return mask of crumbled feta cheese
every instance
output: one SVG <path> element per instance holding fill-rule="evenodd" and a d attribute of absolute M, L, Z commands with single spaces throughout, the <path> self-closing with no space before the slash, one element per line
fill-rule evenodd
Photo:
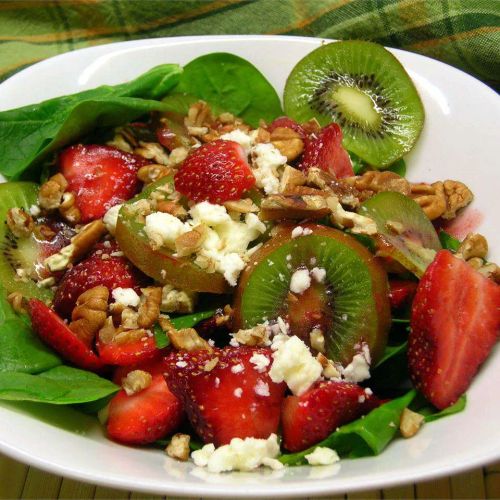
<path fill-rule="evenodd" d="M 193 206 L 188 212 L 193 220 L 194 225 L 201 224 L 205 224 L 211 227 L 219 225 L 225 222 L 232 221 L 224 206 L 210 203 L 208 201 L 204 201 Z"/>
<path fill-rule="evenodd" d="M 196 466 L 202 467 L 206 466 L 209 472 L 221 472 L 234 470 L 245 471 L 253 470 L 262 465 L 277 469 L 284 467 L 276 458 L 280 452 L 277 436 L 272 434 L 268 439 L 245 438 L 244 440 L 239 438 L 233 438 L 229 445 L 224 445 L 216 449 L 213 444 L 206 445 L 200 450 L 192 452 L 191 456 Z"/>
<path fill-rule="evenodd" d="M 231 372 L 235 374 L 236 374 L 240 373 L 244 371 L 244 367 L 241 363 L 239 364 L 233 365 L 231 368 Z"/>
<path fill-rule="evenodd" d="M 252 146 L 255 144 L 255 140 L 252 136 L 247 134 L 240 129 L 236 129 L 220 136 L 220 139 L 225 140 L 232 141 L 236 142 L 242 146 L 246 154 L 248 155 Z"/>
<path fill-rule="evenodd" d="M 312 453 L 305 455 L 307 462 L 311 465 L 330 465 L 340 460 L 340 459 L 336 451 L 329 448 L 317 446 Z"/>
<path fill-rule="evenodd" d="M 260 353 L 254 353 L 250 359 L 250 363 L 254 364 L 256 368 L 253 368 L 259 372 L 264 372 L 266 368 L 270 363 L 270 362 L 269 358 L 265 355 Z"/>
<path fill-rule="evenodd" d="M 377 233 L 377 227 L 375 222 L 371 218 L 352 212 L 345 211 L 335 195 L 326 199 L 327 204 L 332 213 L 331 217 L 334 223 L 342 228 L 347 227 L 351 229 L 352 233 L 356 234 L 373 235 Z"/>
<path fill-rule="evenodd" d="M 238 277 L 241 272 L 245 267 L 245 263 L 241 257 L 236 253 L 230 253 L 222 256 L 219 260 L 217 269 L 221 272 L 228 283 L 232 286 L 236 286 Z"/>
<path fill-rule="evenodd" d="M 30 215 L 34 217 L 36 217 L 40 215 L 41 211 L 40 207 L 37 205 L 34 204 L 30 206 L 29 211 Z"/>
<path fill-rule="evenodd" d="M 255 177 L 257 187 L 264 189 L 266 194 L 277 194 L 279 191 L 279 179 L 278 168 L 286 164 L 287 158 L 281 154 L 279 150 L 270 143 L 261 143 L 256 145 L 251 149 L 252 159 L 252 170 Z"/>
<path fill-rule="evenodd" d="M 126 288 L 116 287 L 112 292 L 112 296 L 115 302 L 126 307 L 134 307 L 134 308 L 138 306 L 140 302 L 140 298 L 133 288 Z"/>
<path fill-rule="evenodd" d="M 367 344 L 363 344 L 362 351 L 354 356 L 350 364 L 342 370 L 342 375 L 345 380 L 349 382 L 357 383 L 365 380 L 370 378 L 370 368 L 371 358 Z"/>
<path fill-rule="evenodd" d="M 177 237 L 191 229 L 189 225 L 184 223 L 179 219 L 171 214 L 160 212 L 154 212 L 146 216 L 144 230 L 151 242 L 159 247 L 165 245 L 174 248 L 174 243 Z"/>
<path fill-rule="evenodd" d="M 261 396 L 266 397 L 270 396 L 269 386 L 268 383 L 261 381 L 263 380 L 258 380 L 254 388 L 254 391 L 257 395 Z"/>
<path fill-rule="evenodd" d="M 285 382 L 294 395 L 300 395 L 310 388 L 311 385 L 320 378 L 323 368 L 316 358 L 314 358 L 306 344 L 296 336 L 292 336 L 286 341 L 281 343 L 273 355 L 274 360 L 269 373 L 272 381 L 276 383 Z"/>
<path fill-rule="evenodd" d="M 123 204 L 113 205 L 110 209 L 108 209 L 103 218 L 103 222 L 107 230 L 111 235 L 115 235 L 116 228 L 119 212 Z"/>
<path fill-rule="evenodd" d="M 302 235 L 303 233 L 304 228 L 300 226 L 296 226 L 292 231 L 291 235 L 292 239 L 296 238 Z"/>
<path fill-rule="evenodd" d="M 310 287 L 311 283 L 311 279 L 308 269 L 299 269 L 294 272 L 291 278 L 290 285 L 290 291 L 294 293 L 301 294 Z"/>
<path fill-rule="evenodd" d="M 273 337 L 271 345 L 271 350 L 276 351 L 282 346 L 282 344 L 286 342 L 290 338 L 288 335 L 282 334 L 278 334 Z"/>
<path fill-rule="evenodd" d="M 241 398 L 243 391 L 244 390 L 240 387 L 239 387 L 235 389 L 233 393 L 235 397 L 240 398 Z"/>
<path fill-rule="evenodd" d="M 287 335 L 289 334 L 290 328 L 289 324 L 283 320 L 284 319 L 280 316 L 278 316 L 277 321 L 278 327 L 279 325 L 279 330 L 282 334 Z"/>
<path fill-rule="evenodd" d="M 312 277 L 315 281 L 319 283 L 323 283 L 326 277 L 326 270 L 323 268 L 314 267 L 311 271 L 310 273 Z"/>
<path fill-rule="evenodd" d="M 248 213 L 245 217 L 245 223 L 249 229 L 253 229 L 257 231 L 262 234 L 263 233 L 267 230 L 266 226 L 259 218 L 255 213 Z"/>

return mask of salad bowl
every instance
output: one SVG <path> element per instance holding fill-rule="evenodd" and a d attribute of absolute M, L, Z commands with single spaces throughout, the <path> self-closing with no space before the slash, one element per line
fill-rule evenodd
<path fill-rule="evenodd" d="M 419 481 L 454 473 L 500 459 L 500 429 L 497 424 L 500 402 L 493 396 L 500 381 L 500 354 L 498 347 L 479 372 L 467 394 L 467 407 L 463 412 L 425 427 L 411 440 L 395 440 L 380 456 L 342 461 L 333 465 L 314 467 L 303 466 L 247 473 L 241 472 L 214 474 L 188 463 L 175 462 L 160 450 L 125 447 L 107 440 L 101 427 L 95 418 L 69 408 L 27 403 L 0 402 L 0 451 L 18 460 L 54 473 L 84 481 L 117 488 L 161 494 L 212 497 L 302 497 L 378 488 Z M 496 230 L 496 215 L 500 209 L 500 200 L 496 193 L 500 175 L 497 169 L 499 153 L 497 128 L 500 117 L 500 99 L 491 89 L 459 70 L 425 57 L 394 49 L 394 54 L 404 66 L 417 87 L 425 108 L 426 120 L 422 134 L 416 146 L 406 158 L 409 180 L 431 182 L 438 178 L 456 178 L 467 184 L 475 194 L 475 201 L 455 223 L 464 232 L 476 229 L 488 237 L 492 261 L 500 259 L 500 234 Z M 159 64 L 176 63 L 183 65 L 200 55 L 216 52 L 229 52 L 245 58 L 257 67 L 281 95 L 288 75 L 298 60 L 325 42 L 320 39 L 272 36 L 213 36 L 155 39 L 111 44 L 72 52 L 52 58 L 25 69 L 0 85 L 0 109 L 8 109 L 106 84 L 116 84 L 129 80 Z"/>

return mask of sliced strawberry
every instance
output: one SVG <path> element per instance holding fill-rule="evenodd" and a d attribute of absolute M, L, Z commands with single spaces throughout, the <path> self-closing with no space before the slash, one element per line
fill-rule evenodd
<path fill-rule="evenodd" d="M 300 396 L 288 396 L 284 401 L 282 409 L 282 420 L 283 442 L 284 447 L 291 452 L 295 452 L 304 450 L 324 439 L 338 427 L 358 418 L 372 410 L 380 404 L 379 399 L 363 388 L 355 384 L 345 382 L 327 381 L 318 382 L 305 393 Z"/>
<path fill-rule="evenodd" d="M 305 141 L 303 154 L 299 167 L 303 170 L 307 170 L 312 167 L 317 167 L 330 173 L 339 179 L 346 177 L 353 176 L 354 172 L 352 166 L 349 155 L 342 145 L 342 132 L 340 126 L 335 123 L 331 123 L 320 131 L 318 135 L 312 135 Z"/>
<path fill-rule="evenodd" d="M 302 126 L 292 119 L 286 116 L 282 116 L 274 120 L 267 128 L 269 132 L 273 131 L 277 128 L 289 128 L 293 130 L 299 134 L 302 139 L 306 138 L 306 133 Z"/>
<path fill-rule="evenodd" d="M 207 201 L 220 204 L 226 201 L 240 199 L 242 194 L 255 185 L 255 179 L 248 163 L 242 147 L 238 143 L 231 141 L 217 140 L 205 144 L 193 151 L 185 160 L 175 176 L 175 187 L 179 192 L 195 202 Z"/>
<path fill-rule="evenodd" d="M 91 371 L 99 371 L 103 366 L 102 362 L 90 348 L 75 335 L 55 312 L 38 299 L 30 299 L 28 303 L 28 308 L 31 319 L 33 329 L 43 341 L 51 347 L 66 360 L 72 363 L 77 367 Z"/>
<path fill-rule="evenodd" d="M 279 425 L 280 408 L 286 385 L 273 383 L 268 374 L 269 366 L 258 371 L 250 359 L 255 353 L 264 356 L 271 362 L 271 350 L 245 347 L 232 348 L 227 347 L 223 349 L 214 349 L 213 354 L 207 351 L 183 352 L 174 353 L 165 359 L 169 368 L 166 375 L 168 384 L 172 391 L 182 400 L 190 421 L 199 436 L 207 443 L 213 443 L 217 446 L 229 443 L 234 437 L 243 438 L 249 437 L 266 438 L 272 433 L 276 433 Z M 215 358 L 217 362 L 212 368 Z"/>
<path fill-rule="evenodd" d="M 138 340 L 122 344 L 112 343 L 104 343 L 98 340 L 96 344 L 100 359 L 106 364 L 117 366 L 128 366 L 156 359 L 161 356 L 161 352 L 157 347 L 154 337 L 145 337 L 144 340 Z"/>
<path fill-rule="evenodd" d="M 101 145 L 85 145 L 80 144 L 70 147 L 61 152 L 59 156 L 59 163 L 61 171 L 68 182 L 68 190 L 74 193 L 76 198 L 76 203 L 81 213 L 83 223 L 102 217 L 110 207 L 123 202 L 134 196 L 139 189 L 140 182 L 136 175 L 139 168 L 152 162 L 139 156 L 124 152 L 114 147 Z"/>
<path fill-rule="evenodd" d="M 406 280 L 390 280 L 389 283 L 390 290 L 389 291 L 389 298 L 392 309 L 397 309 L 401 307 L 410 303 L 416 291 L 418 283 L 414 281 Z"/>
<path fill-rule="evenodd" d="M 138 293 L 140 288 L 145 282 L 145 277 L 124 257 L 110 255 L 119 250 L 117 243 L 109 243 L 109 248 L 100 243 L 88 258 L 82 261 L 66 272 L 57 289 L 54 299 L 54 308 L 63 318 L 69 318 L 79 296 L 85 291 L 99 285 L 106 286 L 110 292 L 116 288 L 134 288 Z"/>
<path fill-rule="evenodd" d="M 444 250 L 438 253 L 434 261 L 429 265 L 418 286 L 412 307 L 411 332 L 409 337 L 408 356 L 410 375 L 415 385 L 431 403 L 440 409 L 450 406 L 466 391 L 479 367 L 487 358 L 498 338 L 500 330 L 500 287 L 448 251 Z"/>
<path fill-rule="evenodd" d="M 107 425 L 107 433 L 110 438 L 121 443 L 133 445 L 147 444 L 152 442 L 176 431 L 182 422 L 184 414 L 180 400 L 171 393 L 162 374 L 154 374 L 151 385 L 138 393 L 128 396 L 123 389 L 114 396 L 110 403 Z"/>

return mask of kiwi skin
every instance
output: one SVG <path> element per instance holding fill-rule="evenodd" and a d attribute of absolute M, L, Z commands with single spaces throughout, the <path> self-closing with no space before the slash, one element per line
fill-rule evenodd
<path fill-rule="evenodd" d="M 284 109 L 286 114 L 300 123 L 316 118 L 323 127 L 333 121 L 341 125 L 344 136 L 343 144 L 345 148 L 354 153 L 375 168 L 385 168 L 402 157 L 413 148 L 423 128 L 425 113 L 421 99 L 409 75 L 395 56 L 381 45 L 371 42 L 354 40 L 329 43 L 323 45 L 304 57 L 292 70 L 287 80 L 284 93 Z M 362 99 L 374 101 L 372 107 L 381 118 L 380 128 L 372 128 L 350 120 L 342 103 L 331 98 L 331 89 L 350 89 Z"/>
<path fill-rule="evenodd" d="M 371 278 L 371 291 L 374 303 L 374 308 L 377 325 L 375 332 L 369 332 L 365 324 L 360 327 L 369 333 L 365 335 L 360 333 L 359 338 L 369 345 L 373 367 L 383 354 L 387 342 L 387 338 L 391 323 L 391 315 L 388 297 L 388 285 L 387 274 L 374 256 L 361 244 L 352 237 L 338 230 L 317 224 L 309 223 L 302 223 L 301 227 L 311 229 L 313 235 L 331 238 L 347 246 L 361 258 L 368 268 Z M 264 262 L 268 256 L 287 243 L 300 240 L 300 237 L 293 240 L 291 234 L 296 225 L 293 224 L 282 224 L 276 228 L 276 234 L 253 254 L 251 259 L 240 278 L 233 306 L 234 313 L 233 318 L 233 327 L 235 331 L 241 328 L 248 328 L 255 325 L 249 324 L 244 316 L 243 309 L 244 294 L 255 268 Z M 327 340 L 327 353 L 333 360 L 346 364 L 350 362 L 357 351 L 354 346 L 356 342 L 338 356 L 329 352 Z M 276 297 L 278 301 L 280 292 L 276 291 Z M 288 282 L 284 281 L 283 285 L 288 287 Z M 268 319 L 274 319 L 271 315 Z M 321 267 L 321 263 L 316 264 Z"/>

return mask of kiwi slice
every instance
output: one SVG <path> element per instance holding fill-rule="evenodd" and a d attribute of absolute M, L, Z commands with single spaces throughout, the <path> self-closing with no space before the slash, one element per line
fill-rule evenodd
<path fill-rule="evenodd" d="M 39 246 L 34 234 L 26 238 L 16 238 L 7 227 L 6 216 L 9 209 L 17 207 L 29 210 L 30 206 L 37 203 L 38 184 L 28 182 L 10 182 L 0 184 L 0 285 L 9 293 L 17 291 L 29 298 L 33 297 L 46 301 L 52 298 L 53 292 L 46 288 L 39 288 L 30 276 L 36 276 L 38 271 L 37 267 Z M 27 275 L 22 279 L 17 275 L 16 269 L 25 269 Z"/>
<path fill-rule="evenodd" d="M 383 354 L 390 322 L 387 276 L 372 254 L 352 237 L 340 231 L 317 224 L 302 224 L 302 227 L 311 229 L 311 234 L 294 238 L 291 235 L 294 226 L 280 226 L 276 235 L 263 245 L 254 255 L 240 278 L 234 305 L 236 328 L 249 328 L 267 320 L 272 321 L 281 316 L 290 322 L 292 334 L 297 335 L 308 343 L 311 327 L 319 327 L 324 334 L 326 352 L 331 359 L 345 364 L 351 361 L 356 351 L 356 344 L 367 342 L 375 362 Z M 313 269 L 315 266 L 326 271 L 325 281 L 319 283 L 312 281 L 312 286 L 300 295 L 290 293 L 291 276 L 298 269 Z"/>
<path fill-rule="evenodd" d="M 390 257 L 396 260 L 416 276 L 421 277 L 434 258 L 436 252 L 442 249 L 441 243 L 434 227 L 419 205 L 412 199 L 400 193 L 394 192 L 382 192 L 365 201 L 357 211 L 361 214 L 367 216 L 374 220 L 377 226 L 378 234 L 376 238 L 376 242 L 379 255 Z"/>
<path fill-rule="evenodd" d="M 422 129 L 424 121 L 424 109 L 414 84 L 399 61 L 381 45 L 363 41 L 342 41 L 324 45 L 307 55 L 294 67 L 287 80 L 284 93 L 284 108 L 287 115 L 301 123 L 315 117 L 323 127 L 333 121 L 342 127 L 344 147 L 374 167 L 383 168 L 393 163 L 412 149 Z"/>

